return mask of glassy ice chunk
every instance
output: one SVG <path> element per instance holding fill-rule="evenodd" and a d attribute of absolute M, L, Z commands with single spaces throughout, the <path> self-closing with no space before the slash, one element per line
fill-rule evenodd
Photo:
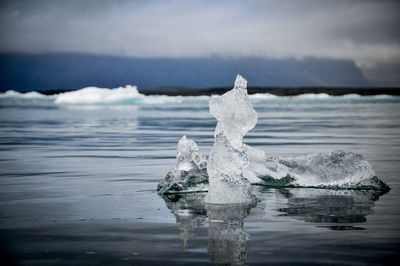
<path fill-rule="evenodd" d="M 243 136 L 251 129 L 255 126 L 258 118 L 257 114 L 253 108 L 247 93 L 247 81 L 239 75 L 237 75 L 234 88 L 221 96 L 213 96 L 209 104 L 210 112 L 218 121 L 214 135 L 215 141 L 210 154 L 207 168 L 210 184 L 208 193 L 206 197 L 206 202 L 218 204 L 250 202 L 255 199 L 248 190 L 249 182 L 244 178 L 243 171 L 249 165 L 249 161 L 246 148 L 242 142 Z"/>
<path fill-rule="evenodd" d="M 165 178 L 158 184 L 157 191 L 161 194 L 194 192 L 207 191 L 208 185 L 207 165 L 205 157 L 201 154 L 197 145 L 194 141 L 186 138 L 184 135 L 180 140 L 177 147 L 177 162 L 175 167 L 169 171 Z"/>
<path fill-rule="evenodd" d="M 177 164 L 157 187 L 160 194 L 184 193 L 191 192 L 208 191 L 205 202 L 213 204 L 248 203 L 253 202 L 257 199 L 248 191 L 249 184 L 255 184 L 282 187 L 312 187 L 325 188 L 374 190 L 382 194 L 387 192 L 391 189 L 383 182 L 377 178 L 369 163 L 360 155 L 352 152 L 336 151 L 329 153 L 322 153 L 292 157 L 267 157 L 264 151 L 259 150 L 242 143 L 243 136 L 255 126 L 258 118 L 247 94 L 247 81 L 238 74 L 233 89 L 222 95 L 212 97 L 209 103 L 210 112 L 218 121 L 214 134 L 214 144 L 210 154 L 208 164 L 201 154 L 195 142 L 183 136 L 178 145 Z"/>
<path fill-rule="evenodd" d="M 391 190 L 388 186 L 376 177 L 376 175 L 371 166 L 363 157 L 362 155 L 355 153 L 338 150 L 330 153 L 320 153 L 302 156 L 288 157 L 275 157 L 274 160 L 286 166 L 298 175 L 294 176 L 291 184 L 304 187 L 324 187 L 343 188 L 366 189 L 372 189 L 386 191 Z"/>
<path fill-rule="evenodd" d="M 274 182 L 275 184 L 284 182 L 284 180 L 291 179 L 297 179 L 299 178 L 298 174 L 286 166 L 272 159 L 267 157 L 264 151 L 260 150 L 244 144 L 245 149 L 247 150 L 247 154 L 249 161 L 249 165 L 244 171 L 244 177 L 252 184 L 258 184 L 262 185 L 268 180 Z"/>
<path fill-rule="evenodd" d="M 242 139 L 244 135 L 256 125 L 258 118 L 257 114 L 252 105 L 247 93 L 247 82 L 241 75 L 237 75 L 234 88 L 231 90 L 220 96 L 216 96 L 212 97 L 209 103 L 210 112 L 218 121 L 214 135 L 215 139 L 220 133 L 223 133 L 229 141 L 231 146 L 237 149 L 242 149 Z"/>

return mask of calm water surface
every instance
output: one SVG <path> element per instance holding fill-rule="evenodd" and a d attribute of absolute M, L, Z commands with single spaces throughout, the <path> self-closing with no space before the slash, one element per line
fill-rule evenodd
<path fill-rule="evenodd" d="M 156 192 L 156 185 L 175 164 L 176 144 L 183 134 L 196 141 L 204 154 L 208 154 L 211 148 L 216 121 L 209 113 L 207 99 L 185 99 L 177 103 L 141 105 L 65 106 L 56 105 L 50 100 L 0 99 L 0 239 L 2 260 L 23 265 L 71 265 L 106 264 L 116 265 L 173 264 L 320 264 L 350 264 L 355 265 L 395 263 L 400 256 L 400 98 L 373 98 L 307 98 L 253 99 L 254 106 L 259 116 L 258 124 L 245 138 L 244 142 L 265 151 L 270 155 L 295 155 L 332 151 L 338 149 L 360 153 L 366 157 L 379 177 L 393 189 L 380 197 L 370 192 L 309 189 L 277 189 L 255 186 L 251 190 L 262 200 L 255 206 L 237 205 L 217 206 L 203 204 L 204 193 L 162 198 Z"/>

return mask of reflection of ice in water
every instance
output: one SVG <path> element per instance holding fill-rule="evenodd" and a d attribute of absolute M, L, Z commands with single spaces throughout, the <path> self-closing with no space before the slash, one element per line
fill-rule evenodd
<path fill-rule="evenodd" d="M 180 236 L 183 242 L 183 248 L 187 248 L 187 242 L 195 237 L 194 233 L 195 229 L 204 226 L 207 217 L 209 218 L 208 239 L 208 251 L 210 256 L 211 262 L 219 264 L 241 264 L 245 263 L 247 255 L 249 236 L 243 230 L 244 219 L 247 217 L 260 217 L 264 216 L 264 206 L 261 202 L 255 206 L 255 204 L 226 204 L 222 205 L 208 204 L 204 203 L 205 194 L 201 193 L 192 193 L 188 194 L 172 194 L 163 196 L 167 206 L 175 216 L 177 225 L 181 231 Z"/>
<path fill-rule="evenodd" d="M 204 204 L 205 193 L 180 194 L 164 195 L 167 206 L 175 216 L 177 225 L 181 231 L 180 236 L 182 240 L 184 249 L 186 249 L 188 240 L 196 238 L 194 233 L 195 229 L 206 226 L 206 220 L 208 216 L 208 251 L 211 263 L 218 264 L 245 264 L 247 259 L 250 237 L 243 229 L 245 218 L 263 217 L 273 209 L 279 211 L 274 215 L 280 215 L 311 223 L 319 223 L 321 227 L 326 227 L 333 230 L 360 230 L 365 229 L 354 224 L 366 222 L 366 217 L 373 212 L 374 203 L 379 197 L 379 192 L 373 191 L 345 190 L 333 190 L 309 188 L 283 188 L 279 189 L 262 187 L 255 187 L 252 191 L 261 201 L 257 205 L 243 204 Z"/>
<path fill-rule="evenodd" d="M 189 240 L 194 238 L 194 230 L 199 227 L 203 227 L 205 223 L 207 216 L 206 210 L 203 202 L 205 194 L 199 193 L 195 193 L 191 194 L 172 194 L 163 196 L 167 206 L 175 216 L 177 225 L 180 230 L 181 230 L 180 237 L 183 243 L 183 248 L 186 249 L 188 240 Z"/>
<path fill-rule="evenodd" d="M 277 191 L 287 198 L 287 207 L 281 208 L 278 210 L 286 216 L 290 216 L 303 221 L 317 223 L 361 223 L 366 222 L 366 216 L 373 213 L 372 207 L 374 206 L 374 201 L 378 199 L 376 193 L 371 191 L 341 190 L 333 190 L 302 188 L 296 188 L 292 189 L 281 189 Z"/>
<path fill-rule="evenodd" d="M 244 219 L 247 217 L 252 206 L 248 204 L 207 204 L 206 207 L 209 218 L 208 241 L 208 250 L 211 262 L 217 264 L 243 264 L 246 262 L 248 250 L 249 235 L 243 231 Z"/>

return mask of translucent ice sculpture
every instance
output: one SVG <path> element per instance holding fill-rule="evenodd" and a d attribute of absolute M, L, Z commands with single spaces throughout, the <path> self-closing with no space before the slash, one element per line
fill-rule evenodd
<path fill-rule="evenodd" d="M 247 81 L 242 77 L 239 74 L 236 79 L 234 88 L 221 96 L 213 96 L 209 104 L 210 112 L 218 121 L 214 134 L 214 144 L 210 154 L 207 169 L 209 177 L 209 189 L 206 198 L 206 202 L 218 204 L 251 202 L 255 199 L 248 190 L 248 186 L 249 182 L 245 179 L 243 173 L 245 169 L 249 164 L 247 149 L 242 142 L 243 136 L 251 129 L 255 126 L 258 118 L 256 112 L 253 108 L 247 93 Z"/>
<path fill-rule="evenodd" d="M 197 145 L 194 141 L 186 138 L 184 135 L 179 141 L 177 148 L 177 161 L 176 165 L 158 185 L 157 190 L 160 194 L 194 192 L 207 191 L 208 177 L 206 167 L 207 166 L 205 157 L 201 154 Z"/>
<path fill-rule="evenodd" d="M 242 143 L 243 136 L 255 126 L 258 118 L 256 112 L 253 108 L 247 93 L 247 81 L 238 74 L 233 89 L 222 95 L 212 97 L 209 103 L 210 112 L 218 121 L 214 134 L 214 144 L 209 157 L 208 164 L 201 154 L 195 142 L 184 137 L 179 141 L 178 148 L 177 163 L 175 167 L 158 186 L 159 193 L 164 194 L 208 191 L 205 201 L 212 204 L 245 203 L 251 202 L 256 199 L 248 190 L 249 183 L 254 184 L 278 187 L 316 187 L 321 188 L 374 190 L 382 194 L 387 192 L 391 189 L 378 178 L 369 163 L 359 154 L 350 152 L 338 151 L 291 157 L 267 157 L 265 152 Z"/>
<path fill-rule="evenodd" d="M 278 163 L 288 167 L 292 172 L 296 174 L 291 182 L 291 185 L 302 187 L 317 187 L 336 188 L 367 189 L 380 190 L 386 192 L 391 189 L 385 183 L 378 179 L 370 164 L 364 159 L 362 155 L 356 153 L 337 150 L 337 151 L 326 153 L 318 153 L 304 156 L 286 157 L 276 157 L 274 158 Z"/>
<path fill-rule="evenodd" d="M 252 184 L 265 185 L 267 180 L 271 180 L 276 181 L 280 183 L 284 180 L 292 180 L 300 178 L 297 173 L 288 167 L 272 159 L 267 157 L 264 151 L 254 148 L 248 145 L 244 144 L 245 149 L 247 150 L 247 154 L 249 161 L 249 165 L 244 171 L 244 177 Z"/>

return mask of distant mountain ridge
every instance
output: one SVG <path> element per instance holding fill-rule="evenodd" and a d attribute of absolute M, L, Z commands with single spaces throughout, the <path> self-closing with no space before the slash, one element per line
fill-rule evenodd
<path fill-rule="evenodd" d="M 269 59 L 253 57 L 226 58 L 220 57 L 198 58 L 138 58 L 83 54 L 45 54 L 41 55 L 23 54 L 4 54 L 0 55 L 0 90 L 37 91 L 60 89 L 77 89 L 88 86 L 92 86 L 112 88 L 129 84 L 136 85 L 143 90 L 162 87 L 175 86 L 197 88 L 224 87 L 231 86 L 236 74 L 241 73 L 248 81 L 250 86 L 256 87 L 260 86 L 283 87 L 320 86 L 335 87 L 339 86 L 362 87 L 367 87 L 371 85 L 363 75 L 361 71 L 352 60 L 343 60 L 320 58 L 307 58 L 299 60 L 293 58 L 281 59 Z"/>

